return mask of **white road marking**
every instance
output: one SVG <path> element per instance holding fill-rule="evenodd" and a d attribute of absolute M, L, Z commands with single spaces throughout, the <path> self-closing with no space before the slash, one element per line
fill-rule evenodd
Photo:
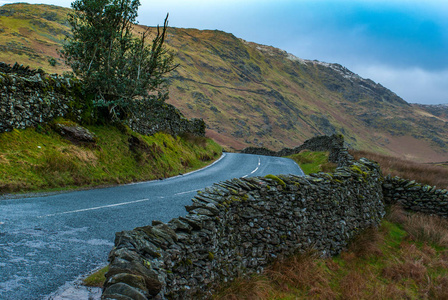
<path fill-rule="evenodd" d="M 151 199 L 141 199 L 139 200 L 132 201 L 128 202 L 125 202 L 114 204 L 96 207 L 83 209 L 76 210 L 63 212 L 52 214 L 42 216 L 38 216 L 38 218 L 50 217 L 59 215 L 75 213 L 83 212 L 88 211 L 101 209 L 106 208 L 114 207 L 132 204 L 148 201 Z M 161 198 L 165 198 L 163 197 L 158 197 Z"/>
<path fill-rule="evenodd" d="M 125 202 L 114 204 L 101 206 L 90 208 L 76 210 L 57 213 L 40 216 L 37 217 L 39 218 L 50 217 L 60 215 L 76 213 L 89 211 L 107 208 L 120 206 L 138 203 L 149 201 L 150 199 L 147 198 L 133 201 Z M 197 192 L 197 190 L 192 190 L 190 191 L 182 192 L 174 194 L 174 196 L 188 194 L 188 193 Z M 162 196 L 157 198 L 161 199 L 166 198 Z M 4 223 L 0 222 L 0 225 Z"/>
<path fill-rule="evenodd" d="M 164 181 L 167 181 L 175 179 L 180 177 L 184 177 L 195 173 L 200 172 L 211 167 L 219 162 L 226 157 L 226 153 L 223 152 L 220 158 L 211 164 L 204 167 L 200 169 L 189 172 L 182 175 L 179 175 L 171 177 L 165 178 Z M 130 183 L 126 185 L 133 185 L 144 184 L 153 181 L 144 181 L 142 182 Z M 155 181 L 159 181 L 157 180 L 152 180 Z"/>
<path fill-rule="evenodd" d="M 197 190 L 192 190 L 190 191 L 182 192 L 174 194 L 174 196 L 186 194 L 194 192 L 197 192 Z"/>
<path fill-rule="evenodd" d="M 245 178 L 249 176 L 250 175 L 251 175 L 256 172 L 259 168 L 261 164 L 261 161 L 259 157 L 258 162 L 258 166 L 249 174 L 243 176 L 242 178 Z"/>

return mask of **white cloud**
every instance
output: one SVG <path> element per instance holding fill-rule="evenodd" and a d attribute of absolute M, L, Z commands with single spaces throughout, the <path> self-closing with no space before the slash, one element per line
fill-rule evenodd
<path fill-rule="evenodd" d="M 436 104 L 448 103 L 448 70 L 438 71 L 428 71 L 418 68 L 400 69 L 396 69 L 389 66 L 381 65 L 360 65 L 352 67 L 352 71 L 365 78 L 369 78 L 377 82 L 390 89 L 409 103 Z"/>

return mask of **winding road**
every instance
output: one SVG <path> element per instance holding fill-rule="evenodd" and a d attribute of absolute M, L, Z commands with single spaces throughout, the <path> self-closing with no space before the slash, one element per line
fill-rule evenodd
<path fill-rule="evenodd" d="M 158 181 L 151 181 L 108 188 L 62 193 L 44 197 L 40 197 L 0 200 L 0 299 L 43 299 L 66 283 L 106 263 L 108 252 L 113 248 L 114 232 L 132 229 L 139 226 L 150 225 L 152 220 L 167 222 L 173 218 L 187 214 L 184 206 L 190 204 L 197 191 L 221 181 L 233 178 L 259 176 L 270 174 L 303 174 L 299 166 L 290 159 L 246 154 L 225 153 L 219 160 L 209 167 L 183 175 Z"/>

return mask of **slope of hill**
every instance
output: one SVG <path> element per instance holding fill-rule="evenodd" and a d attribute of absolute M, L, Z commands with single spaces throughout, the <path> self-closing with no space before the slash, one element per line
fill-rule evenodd
<path fill-rule="evenodd" d="M 193 29 L 169 28 L 167 43 L 172 50 L 180 66 L 172 75 L 169 102 L 177 107 L 188 117 L 201 117 L 208 123 L 208 135 L 229 148 L 240 149 L 249 146 L 262 146 L 276 150 L 285 147 L 294 147 L 313 136 L 323 134 L 342 133 L 350 145 L 358 149 L 367 149 L 422 161 L 442 161 L 448 159 L 448 117 L 436 107 L 429 108 L 409 104 L 388 89 L 370 80 L 362 78 L 340 65 L 300 59 L 282 50 L 245 41 L 225 32 Z M 40 66 L 50 72 L 61 72 L 68 69 L 58 57 L 56 51 L 63 41 L 63 35 L 69 32 L 65 18 L 68 10 L 54 6 L 18 4 L 0 6 L 0 60 L 11 64 L 16 61 L 36 67 Z M 57 65 L 52 66 L 49 61 L 54 56 Z"/>

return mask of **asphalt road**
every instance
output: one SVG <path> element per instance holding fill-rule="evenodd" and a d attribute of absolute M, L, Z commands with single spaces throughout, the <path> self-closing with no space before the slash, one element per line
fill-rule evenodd
<path fill-rule="evenodd" d="M 150 225 L 152 220 L 167 222 L 173 218 L 187 214 L 184 206 L 190 204 L 197 191 L 220 181 L 240 177 L 263 176 L 269 174 L 304 174 L 291 159 L 243 154 L 225 153 L 221 159 L 211 166 L 188 174 L 167 179 L 93 190 L 70 192 L 50 196 L 4 200 L 0 200 L 0 299 L 43 299 L 66 283 L 106 263 L 107 256 L 113 245 L 115 232 L 132 229 L 139 226 Z"/>

